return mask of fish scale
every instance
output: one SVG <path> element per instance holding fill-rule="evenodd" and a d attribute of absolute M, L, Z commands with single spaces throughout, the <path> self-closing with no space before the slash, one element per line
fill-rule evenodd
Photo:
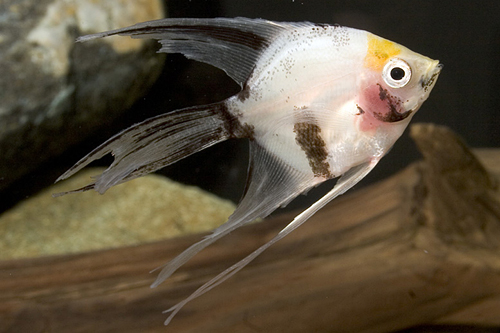
<path fill-rule="evenodd" d="M 248 138 L 250 142 L 250 164 L 246 189 L 243 198 L 227 222 L 162 266 L 153 287 L 158 286 L 199 251 L 239 227 L 270 214 L 296 197 L 328 179 L 339 177 L 333 189 L 301 213 L 271 240 L 203 285 L 185 299 L 167 310 L 170 314 L 165 322 L 166 326 L 185 304 L 220 284 L 235 274 L 270 246 L 297 228 L 332 199 L 344 193 L 366 176 L 399 138 L 432 89 L 442 68 L 439 62 L 418 54 L 398 44 L 364 31 L 340 26 L 305 22 L 277 22 L 260 19 L 237 18 L 187 19 L 166 19 L 141 23 L 125 28 L 80 37 L 78 41 L 82 42 L 113 35 L 126 35 L 136 38 L 158 39 L 162 46 L 160 52 L 184 54 L 188 58 L 210 64 L 223 70 L 243 88 L 238 94 L 218 103 L 176 110 L 144 121 L 120 132 L 85 156 L 57 180 L 68 178 L 93 161 L 109 153 L 115 157 L 113 163 L 88 186 L 62 194 L 93 190 L 103 193 L 110 187 L 160 169 L 194 153 L 230 138 Z"/>

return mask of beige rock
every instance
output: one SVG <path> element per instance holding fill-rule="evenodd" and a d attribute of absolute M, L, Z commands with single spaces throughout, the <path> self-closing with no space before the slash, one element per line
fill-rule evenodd
<path fill-rule="evenodd" d="M 70 53 L 74 44 L 74 34 L 71 30 L 76 29 L 86 34 L 99 32 L 123 27 L 147 20 L 159 19 L 163 17 L 163 10 L 161 2 L 157 1 L 143 0 L 128 1 L 124 0 L 110 0 L 99 2 L 91 0 L 54 0 L 47 8 L 44 15 L 33 29 L 28 33 L 27 40 L 32 46 L 29 51 L 32 62 L 38 64 L 44 71 L 57 77 L 67 75 L 71 64 Z M 117 53 L 124 53 L 139 50 L 144 44 L 145 40 L 115 37 L 103 39 L 104 43 L 109 43 Z"/>
<path fill-rule="evenodd" d="M 81 172 L 74 178 L 51 187 L 21 203 L 0 216 L 0 260 L 6 259 L 81 252 L 144 243 L 181 235 L 211 230 L 226 221 L 236 206 L 232 202 L 218 198 L 195 187 L 179 184 L 159 175 L 151 175 L 122 184 L 112 188 L 103 195 L 92 191 L 53 198 L 51 194 L 80 187 L 88 183 L 91 175 L 98 175 L 103 170 L 89 169 Z"/>

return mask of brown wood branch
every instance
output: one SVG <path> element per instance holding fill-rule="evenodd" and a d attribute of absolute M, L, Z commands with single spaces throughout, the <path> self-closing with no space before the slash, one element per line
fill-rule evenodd
<path fill-rule="evenodd" d="M 294 215 L 287 214 L 246 227 L 224 238 L 195 257 L 157 289 L 148 288 L 154 277 L 146 272 L 176 255 L 201 237 L 196 235 L 144 245 L 76 255 L 0 262 L 0 332 L 274 332 L 385 332 L 427 323 L 489 325 L 500 326 L 500 207 L 496 181 L 480 164 L 457 136 L 445 128 L 432 125 L 414 125 L 411 133 L 425 159 L 384 181 L 341 197 L 320 211 L 302 227 L 272 247 L 233 278 L 189 304 L 175 317 L 168 328 L 161 326 L 165 317 L 161 312 L 190 294 L 194 289 L 274 236 Z M 500 150 L 481 154 L 498 166 Z"/>

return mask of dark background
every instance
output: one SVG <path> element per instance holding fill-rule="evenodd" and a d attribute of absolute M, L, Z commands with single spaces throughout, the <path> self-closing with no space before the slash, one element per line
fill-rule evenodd
<path fill-rule="evenodd" d="M 444 64 L 444 68 L 430 97 L 414 118 L 413 122 L 430 122 L 448 126 L 462 136 L 468 144 L 474 147 L 498 147 L 500 142 L 499 124 L 500 27 L 500 1 L 366 1 L 311 1 L 243 0 L 199 1 L 173 0 L 165 1 L 168 17 L 230 17 L 241 16 L 282 21 L 310 21 L 320 23 L 335 23 L 366 30 L 399 43 L 417 52 L 438 60 Z M 220 101 L 239 91 L 239 87 L 221 71 L 208 65 L 189 61 L 180 55 L 169 55 L 162 75 L 150 92 L 114 124 L 91 134 L 88 140 L 47 164 L 37 172 L 26 177 L 13 186 L 9 193 L 9 199 L 3 201 L 4 208 L 50 184 L 63 172 L 80 158 L 112 135 L 133 124 L 155 115 L 183 107 Z M 188 184 L 194 184 L 237 202 L 244 188 L 248 159 L 247 144 L 244 140 L 226 142 L 199 153 L 160 171 L 165 175 Z M 360 186 L 389 176 L 420 157 L 418 151 L 406 132 L 390 152 Z M 308 193 L 307 197 L 300 197 L 289 207 L 303 206 L 314 201 L 334 184 L 329 182 Z M 96 165 L 108 165 L 112 158 L 105 158 Z"/>
<path fill-rule="evenodd" d="M 471 2 L 465 1 L 280 1 L 261 0 L 192 1 L 179 0 L 166 2 L 170 17 L 232 17 L 241 16 L 282 21 L 309 21 L 321 23 L 335 23 L 366 30 L 402 44 L 415 51 L 441 61 L 445 67 L 430 97 L 414 118 L 412 122 L 431 122 L 448 126 L 461 135 L 473 147 L 498 146 L 500 142 L 500 135 L 497 129 L 500 122 L 499 108 L 500 42 L 500 1 Z M 134 114 L 150 112 L 156 113 L 181 107 L 218 101 L 237 92 L 240 88 L 222 72 L 210 66 L 186 60 L 181 56 L 172 55 L 168 58 L 164 74 L 149 96 L 152 100 L 139 103 Z M 194 183 L 220 195 L 237 201 L 243 188 L 247 164 L 246 142 L 229 142 L 196 155 L 163 171 L 166 175 L 187 183 Z M 406 132 L 388 155 L 367 178 L 363 184 L 387 177 L 420 157 L 416 148 Z M 302 206 L 314 200 L 334 184 L 328 183 L 304 197 L 296 199 Z"/>

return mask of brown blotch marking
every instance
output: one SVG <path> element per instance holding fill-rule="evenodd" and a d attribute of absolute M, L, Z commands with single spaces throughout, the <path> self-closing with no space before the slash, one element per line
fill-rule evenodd
<path fill-rule="evenodd" d="M 254 137 L 254 126 L 247 124 L 242 124 L 236 116 L 229 112 L 226 103 L 221 103 L 214 109 L 214 113 L 216 113 L 223 120 L 224 124 L 224 130 L 228 133 L 230 138 L 248 138 L 253 141 Z"/>
<path fill-rule="evenodd" d="M 427 91 L 432 84 L 433 84 L 436 79 L 436 78 L 439 74 L 439 72 L 437 72 L 433 74 L 429 79 L 425 81 L 423 80 L 421 81 L 421 85 L 425 92 L 427 92 Z"/>
<path fill-rule="evenodd" d="M 365 113 L 365 112 L 360 106 L 356 104 L 357 110 L 358 108 L 358 113 L 355 115 L 361 115 Z"/>
<path fill-rule="evenodd" d="M 383 87 L 379 84 L 378 83 L 379 87 L 379 97 L 381 101 L 382 99 L 382 101 L 386 99 L 388 95 L 388 91 L 386 89 L 382 88 Z"/>
<path fill-rule="evenodd" d="M 246 82 L 245 82 L 243 86 L 243 89 L 237 94 L 238 98 L 242 103 L 250 97 L 250 89 L 248 86 Z"/>
<path fill-rule="evenodd" d="M 315 27 L 319 27 L 325 29 L 326 29 L 331 25 L 327 24 L 319 23 L 315 23 L 314 25 Z"/>
<path fill-rule="evenodd" d="M 331 174 L 329 168 L 329 164 L 326 160 L 328 156 L 328 153 L 325 142 L 321 136 L 321 129 L 318 125 L 305 122 L 299 122 L 294 125 L 294 133 L 296 133 L 296 142 L 306 154 L 314 176 L 319 177 L 331 178 Z"/>
<path fill-rule="evenodd" d="M 399 98 L 395 97 L 389 93 L 387 89 L 385 89 L 378 83 L 379 89 L 379 97 L 381 101 L 386 101 L 388 105 L 389 111 L 386 115 L 379 112 L 374 112 L 373 114 L 375 118 L 381 121 L 386 122 L 392 123 L 393 122 L 397 122 L 403 120 L 409 116 L 412 112 L 411 110 L 403 112 L 398 111 L 401 107 L 401 101 Z"/>

